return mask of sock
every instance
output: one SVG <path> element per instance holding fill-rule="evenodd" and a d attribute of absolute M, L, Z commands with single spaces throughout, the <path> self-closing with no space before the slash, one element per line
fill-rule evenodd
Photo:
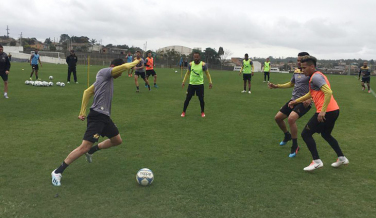
<path fill-rule="evenodd" d="M 66 164 L 63 160 L 63 162 L 55 171 L 55 173 L 63 173 L 63 171 L 70 165 Z"/>
<path fill-rule="evenodd" d="M 148 89 L 150 90 L 150 85 L 148 85 Z"/>
<path fill-rule="evenodd" d="M 246 91 L 246 87 L 245 85 L 243 90 Z"/>
<path fill-rule="evenodd" d="M 282 141 L 286 142 L 290 140 L 291 140 L 291 133 L 290 135 L 289 131 L 288 131 L 284 133 L 285 135 L 284 140 Z"/>
<path fill-rule="evenodd" d="M 7 94 L 7 92 L 4 92 L 4 96 L 8 95 Z"/>
<path fill-rule="evenodd" d="M 292 142 L 291 153 L 294 153 L 298 147 L 297 139 L 292 139 Z"/>
<path fill-rule="evenodd" d="M 136 86 L 137 90 L 139 90 L 139 86 Z"/>
<path fill-rule="evenodd" d="M 101 149 L 97 146 L 99 145 L 96 145 L 92 147 L 88 152 L 88 154 L 92 154 Z"/>
<path fill-rule="evenodd" d="M 154 83 L 154 87 L 156 84 L 157 83 Z"/>

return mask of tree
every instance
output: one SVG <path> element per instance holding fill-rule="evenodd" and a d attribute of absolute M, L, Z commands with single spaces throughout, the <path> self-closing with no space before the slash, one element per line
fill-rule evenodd
<path fill-rule="evenodd" d="M 219 47 L 218 54 L 220 56 L 224 55 L 224 51 L 223 47 Z"/>
<path fill-rule="evenodd" d="M 228 57 L 232 55 L 233 54 L 230 50 L 226 49 L 225 52 L 224 50 L 222 55 L 220 55 L 221 61 L 220 59 L 221 65 L 221 70 L 222 68 L 222 67 L 225 63 Z"/>
<path fill-rule="evenodd" d="M 96 39 L 91 39 L 90 42 L 92 46 L 92 51 L 95 44 L 97 41 Z"/>
<path fill-rule="evenodd" d="M 68 34 L 61 34 L 59 42 L 61 43 L 66 42 L 70 40 L 70 38 Z"/>
<path fill-rule="evenodd" d="M 219 60 L 220 58 L 218 54 L 214 49 L 210 48 L 206 48 L 204 52 L 204 57 L 201 59 L 206 60 L 207 63 L 214 64 L 219 64 L 220 62 Z"/>
<path fill-rule="evenodd" d="M 44 43 L 48 45 L 52 44 L 52 42 L 50 38 L 46 38 L 44 42 Z"/>

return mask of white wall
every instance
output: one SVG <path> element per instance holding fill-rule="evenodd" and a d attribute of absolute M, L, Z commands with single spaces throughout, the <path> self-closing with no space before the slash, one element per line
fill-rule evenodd
<path fill-rule="evenodd" d="M 21 46 L 3 46 L 3 48 L 4 52 L 8 54 L 11 53 L 13 56 L 13 53 L 22 53 L 23 51 L 23 47 Z"/>
<path fill-rule="evenodd" d="M 40 59 L 42 63 L 42 64 L 45 63 L 64 64 L 66 64 L 66 62 L 65 58 L 57 58 L 42 56 L 40 56 Z M 15 58 L 29 60 L 31 56 L 31 54 L 17 53 L 12 53 L 12 58 Z"/>

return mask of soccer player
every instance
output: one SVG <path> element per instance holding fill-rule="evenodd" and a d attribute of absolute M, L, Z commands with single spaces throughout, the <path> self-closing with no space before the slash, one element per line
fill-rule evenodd
<path fill-rule="evenodd" d="M 3 47 L 4 46 L 0 45 L 0 75 L 4 82 L 4 98 L 8 99 L 8 76 L 11 65 L 7 54 L 3 52 Z"/>
<path fill-rule="evenodd" d="M 301 60 L 301 66 L 305 75 L 310 76 L 309 85 L 309 92 L 305 95 L 297 99 L 290 102 L 289 105 L 291 107 L 308 99 L 312 98 L 316 107 L 317 111 L 309 121 L 303 130 L 301 135 L 312 155 L 313 159 L 310 165 L 304 168 L 304 171 L 311 171 L 323 167 L 323 163 L 320 158 L 317 150 L 315 141 L 312 136 L 315 133 L 321 133 L 321 135 L 330 145 L 336 153 L 338 157 L 337 161 L 331 164 L 331 166 L 336 168 L 342 165 L 347 165 L 350 161 L 344 156 L 336 139 L 331 134 L 339 114 L 339 107 L 335 99 L 334 99 L 329 81 L 324 74 L 316 70 L 317 59 L 312 56 L 304 56 Z"/>
<path fill-rule="evenodd" d="M 132 52 L 128 52 L 127 57 L 126 55 L 127 63 L 131 63 L 133 61 L 133 57 L 131 53 Z M 133 69 L 134 68 L 128 70 L 128 77 L 132 77 Z"/>
<path fill-rule="evenodd" d="M 205 71 L 205 73 L 209 81 L 209 89 L 213 88 L 212 87 L 212 82 L 210 74 L 208 69 L 206 65 L 203 61 L 200 60 L 200 55 L 198 52 L 194 52 L 193 57 L 194 61 L 190 63 L 189 63 L 187 71 L 185 75 L 182 83 L 182 87 L 184 88 L 186 79 L 189 77 L 190 79 L 185 102 L 184 101 L 184 106 L 183 111 L 181 115 L 181 117 L 185 117 L 187 108 L 192 97 L 195 93 L 198 97 L 200 102 L 201 110 L 201 117 L 205 117 L 204 108 L 205 105 L 204 100 L 204 80 L 203 75 Z"/>
<path fill-rule="evenodd" d="M 157 75 L 155 71 L 154 70 L 154 60 L 150 51 L 148 54 L 148 58 L 147 56 L 145 64 L 146 68 L 146 79 L 148 80 L 150 75 L 152 75 L 154 78 L 154 87 L 157 88 L 158 88 L 156 81 L 157 81 Z M 146 82 L 145 85 L 146 86 L 147 86 Z"/>
<path fill-rule="evenodd" d="M 370 73 L 371 73 L 368 66 L 366 65 L 368 64 L 366 61 L 362 64 L 364 65 L 360 68 L 359 75 L 359 79 L 360 81 L 360 77 L 362 74 L 361 84 L 363 92 L 365 89 L 365 83 L 367 83 L 368 91 L 368 93 L 371 93 L 370 86 Z"/>
<path fill-rule="evenodd" d="M 248 80 L 248 93 L 251 94 L 251 81 L 253 74 L 254 76 L 253 69 L 253 62 L 248 58 L 248 54 L 245 54 L 244 61 L 243 59 L 243 64 L 239 73 L 240 76 L 242 72 L 243 74 L 243 79 L 244 83 L 243 90 L 241 93 L 246 93 L 246 84 Z"/>
<path fill-rule="evenodd" d="M 285 105 L 281 107 L 280 111 L 275 115 L 275 120 L 279 127 L 284 133 L 284 139 L 280 143 L 281 146 L 287 145 L 285 144 L 292 139 L 292 143 L 291 150 L 289 157 L 295 157 L 300 149 L 297 141 L 298 131 L 296 121 L 307 113 L 311 108 L 311 104 L 312 100 L 310 99 L 296 105 L 292 108 L 288 107 L 289 102 L 295 100 L 309 92 L 309 88 L 308 85 L 310 77 L 303 74 L 301 70 L 301 64 L 300 62 L 302 57 L 309 54 L 306 52 L 302 52 L 298 54 L 297 63 L 298 67 L 295 71 L 289 83 L 282 84 L 278 84 L 268 83 L 268 87 L 272 89 L 283 88 L 289 88 L 294 87 L 292 93 L 292 97 Z M 290 127 L 291 135 L 286 126 L 284 119 L 288 118 L 288 123 Z"/>
<path fill-rule="evenodd" d="M 263 69 L 264 73 L 264 81 L 262 82 L 266 82 L 266 76 L 268 77 L 268 81 L 267 79 L 268 83 L 270 79 L 270 66 L 271 68 L 269 59 L 268 57 L 264 63 L 264 71 Z"/>
<path fill-rule="evenodd" d="M 142 79 L 144 80 L 147 87 L 150 92 L 150 85 L 147 78 L 146 79 L 145 74 L 144 67 L 145 63 L 143 59 L 142 57 L 141 59 L 141 55 L 140 51 L 136 51 L 136 60 L 140 60 L 138 64 L 134 67 L 135 71 L 135 77 L 134 75 L 136 88 L 136 93 L 139 93 L 139 87 L 138 78 L 141 76 Z"/>
<path fill-rule="evenodd" d="M 123 59 L 114 59 L 111 63 L 110 67 L 99 70 L 96 76 L 96 80 L 94 84 L 84 91 L 81 109 L 78 118 L 83 121 L 86 119 L 86 109 L 89 99 L 94 96 L 93 104 L 90 108 L 90 112 L 87 118 L 87 129 L 84 135 L 81 145 L 71 152 L 66 158 L 60 166 L 51 173 L 52 179 L 52 184 L 55 186 L 60 186 L 61 182 L 62 174 L 66 168 L 81 156 L 85 154 L 88 162 L 92 163 L 92 156 L 96 151 L 113 147 L 122 144 L 122 139 L 116 126 L 110 118 L 111 110 L 111 105 L 113 94 L 113 89 L 114 79 L 118 78 L 125 71 L 138 64 L 141 60 L 136 60 L 133 62 L 124 64 Z M 96 141 L 97 143 L 100 136 L 106 136 L 108 139 L 94 146 L 93 146 Z"/>
<path fill-rule="evenodd" d="M 71 74 L 73 71 L 74 80 L 76 84 L 78 84 L 76 70 L 76 66 L 78 59 L 76 55 L 75 54 L 74 50 L 72 50 L 71 49 L 70 54 L 66 59 L 66 63 L 68 64 L 68 75 L 67 82 L 69 85 L 70 81 Z"/>
<path fill-rule="evenodd" d="M 40 65 L 42 68 L 42 64 L 40 60 L 40 55 L 38 54 L 38 50 L 37 48 L 32 56 L 31 54 L 30 61 L 29 59 L 30 64 L 32 67 L 32 71 L 30 75 L 30 80 L 32 80 L 33 73 L 35 72 L 36 80 L 41 80 L 39 79 L 38 78 L 38 72 L 39 68 L 38 61 Z"/>

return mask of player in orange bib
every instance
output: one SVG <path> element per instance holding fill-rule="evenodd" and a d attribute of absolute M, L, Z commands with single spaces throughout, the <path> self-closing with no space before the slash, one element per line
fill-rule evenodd
<path fill-rule="evenodd" d="M 312 163 L 308 166 L 304 168 L 304 171 L 311 171 L 323 167 L 323 163 L 318 154 L 315 141 L 312 136 L 315 133 L 321 133 L 321 135 L 330 145 L 336 153 L 338 157 L 337 161 L 331 164 L 331 166 L 336 168 L 349 163 L 348 159 L 344 156 L 336 139 L 331 134 L 339 114 L 339 107 L 333 96 L 330 84 L 326 76 L 320 72 L 316 70 L 316 65 L 317 59 L 312 56 L 304 56 L 301 61 L 301 68 L 306 76 L 310 76 L 309 85 L 309 92 L 305 95 L 289 103 L 290 108 L 291 107 L 310 98 L 312 98 L 316 107 L 317 111 L 309 121 L 305 127 L 301 135 L 312 155 L 313 159 Z"/>
<path fill-rule="evenodd" d="M 146 70 L 146 77 L 148 81 L 150 75 L 152 75 L 154 78 L 154 88 L 158 88 L 156 81 L 157 81 L 157 75 L 155 71 L 154 70 L 154 60 L 152 56 L 152 53 L 150 52 L 148 52 L 148 57 L 147 57 L 145 62 Z M 144 85 L 147 86 L 147 84 Z"/>

